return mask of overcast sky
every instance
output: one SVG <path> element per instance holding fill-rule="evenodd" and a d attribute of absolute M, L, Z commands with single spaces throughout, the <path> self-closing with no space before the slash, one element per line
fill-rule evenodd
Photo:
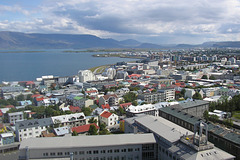
<path fill-rule="evenodd" d="M 240 0 L 0 0 L 0 31 L 15 31 L 29 33 L 53 33 L 90 34 L 98 36 L 102 38 L 113 38 L 117 40 L 134 39 L 143 42 L 149 42 L 159 44 L 190 43 L 196 44 L 208 41 L 240 41 Z"/>

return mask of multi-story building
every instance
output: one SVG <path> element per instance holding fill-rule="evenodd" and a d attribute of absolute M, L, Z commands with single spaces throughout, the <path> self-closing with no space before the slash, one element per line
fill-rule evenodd
<path fill-rule="evenodd" d="M 100 106 L 103 105 L 109 104 L 111 106 L 118 105 L 118 98 L 116 94 L 112 94 L 110 95 L 105 95 L 99 98 L 99 104 Z"/>
<path fill-rule="evenodd" d="M 194 133 L 161 117 L 154 117 L 149 115 L 145 115 L 141 116 L 125 119 L 124 123 L 125 129 L 124 127 L 125 133 L 153 133 L 155 136 L 157 144 L 157 150 L 158 156 L 155 160 L 176 160 L 199 159 L 205 160 L 212 159 L 217 159 L 232 160 L 236 157 L 216 147 L 211 143 L 208 140 L 206 136 L 207 130 L 206 124 L 202 122 L 195 124 L 194 129 Z"/>
<path fill-rule="evenodd" d="M 8 113 L 8 119 L 9 123 L 15 124 L 17 122 L 15 121 L 20 121 L 24 120 L 24 117 L 23 112 L 14 112 L 12 113 Z"/>
<path fill-rule="evenodd" d="M 175 100 L 175 89 L 160 89 L 162 90 L 158 90 L 157 92 L 165 94 L 164 95 L 164 101 L 168 101 Z"/>
<path fill-rule="evenodd" d="M 154 116 L 158 116 L 158 111 L 154 105 L 150 104 L 143 104 L 145 105 L 132 106 L 134 105 L 129 106 L 126 110 L 126 113 L 127 117 L 132 117 L 136 115 L 143 114 L 153 115 Z"/>
<path fill-rule="evenodd" d="M 109 111 L 103 111 L 99 116 L 100 123 L 103 123 L 107 125 L 105 126 L 110 126 L 117 125 L 119 120 L 119 118 L 116 114 L 108 112 Z"/>
<path fill-rule="evenodd" d="M 208 138 L 210 142 L 215 144 L 218 147 L 229 153 L 234 155 L 238 159 L 240 159 L 240 138 L 239 133 L 230 130 L 222 127 L 218 125 L 215 125 L 209 122 L 208 123 Z M 166 108 L 161 108 L 159 111 L 159 116 L 160 116 L 174 123 L 187 129 L 191 131 L 194 131 L 194 125 L 200 121 L 201 121 L 201 118 L 193 116 L 175 109 L 168 107 L 164 107 Z"/>
<path fill-rule="evenodd" d="M 80 112 L 82 113 L 77 113 L 73 114 L 63 115 L 51 117 L 51 118 L 53 122 L 53 124 L 64 126 L 68 126 L 72 127 L 84 125 L 86 124 L 86 119 L 84 113 Z"/>
<path fill-rule="evenodd" d="M 157 149 L 156 142 L 155 138 L 151 132 L 147 134 L 129 134 L 109 135 L 93 136 L 55 137 L 53 138 L 51 137 L 39 139 L 39 138 L 32 139 L 28 139 L 24 141 L 20 144 L 19 160 L 36 159 L 54 159 L 70 158 L 74 160 L 118 160 L 122 159 L 131 160 L 157 160 Z"/>
<path fill-rule="evenodd" d="M 190 101 L 182 103 L 181 103 L 174 105 L 170 106 L 170 107 L 184 112 L 197 117 L 203 117 L 203 114 L 204 112 L 209 110 L 209 102 L 201 100 L 192 100 L 194 101 Z"/>
<path fill-rule="evenodd" d="M 11 144 L 15 142 L 14 140 L 14 136 L 13 133 L 1 133 L 0 136 L 0 146 L 3 145 Z"/>
<path fill-rule="evenodd" d="M 144 101 L 148 103 L 161 102 L 165 101 L 165 97 L 164 93 L 156 92 L 152 92 L 154 93 L 146 93 L 138 95 L 138 99 L 144 100 Z"/>
<path fill-rule="evenodd" d="M 46 131 L 48 127 L 53 125 L 53 122 L 51 118 L 46 118 L 42 119 L 36 119 L 20 121 L 16 123 L 16 137 L 17 141 L 21 141 L 25 139 L 39 137 L 41 136 L 42 131 Z"/>
<path fill-rule="evenodd" d="M 96 78 L 94 74 L 89 70 L 79 70 L 78 75 L 79 77 L 79 81 L 82 82 L 92 81 L 96 80 Z"/>

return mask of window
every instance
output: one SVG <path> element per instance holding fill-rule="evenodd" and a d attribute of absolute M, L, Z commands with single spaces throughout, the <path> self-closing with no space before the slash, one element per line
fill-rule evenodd
<path fill-rule="evenodd" d="M 74 155 L 77 155 L 77 151 L 76 152 L 75 150 Z"/>
<path fill-rule="evenodd" d="M 65 155 L 70 155 L 70 153 L 69 152 L 65 152 Z"/>
<path fill-rule="evenodd" d="M 119 149 L 115 149 L 114 151 L 115 153 L 119 153 Z"/>
<path fill-rule="evenodd" d="M 105 153 L 105 150 L 101 150 L 101 153 Z"/>
<path fill-rule="evenodd" d="M 55 156 L 55 152 L 51 152 L 50 155 L 51 156 Z"/>
<path fill-rule="evenodd" d="M 62 152 L 58 152 L 57 155 L 62 155 L 63 153 Z"/>
<path fill-rule="evenodd" d="M 27 136 L 26 132 L 24 135 L 25 136 Z"/>
<path fill-rule="evenodd" d="M 29 133 L 29 135 L 32 135 L 32 133 Z"/>
<path fill-rule="evenodd" d="M 92 154 L 92 152 L 91 151 L 87 151 L 87 154 Z"/>
<path fill-rule="evenodd" d="M 140 151 L 140 148 L 135 148 L 135 151 Z"/>
<path fill-rule="evenodd" d="M 112 153 L 112 150 L 108 150 L 108 153 Z"/>
<path fill-rule="evenodd" d="M 98 154 L 98 150 L 94 150 L 93 153 L 94 154 Z"/>
<path fill-rule="evenodd" d="M 48 156 L 48 153 L 43 153 L 43 156 Z"/>
<path fill-rule="evenodd" d="M 26 131 L 26 129 L 23 130 Z"/>
<path fill-rule="evenodd" d="M 134 150 L 132 148 L 128 148 L 128 152 L 132 152 Z"/>
<path fill-rule="evenodd" d="M 126 152 L 126 149 L 122 149 L 121 152 Z"/>
<path fill-rule="evenodd" d="M 38 127 L 35 127 L 35 129 L 38 129 Z"/>
<path fill-rule="evenodd" d="M 79 151 L 79 155 L 83 155 L 84 153 L 84 151 Z"/>

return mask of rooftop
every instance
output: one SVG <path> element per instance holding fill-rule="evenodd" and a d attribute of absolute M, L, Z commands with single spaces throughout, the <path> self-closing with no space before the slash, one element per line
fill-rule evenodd
<path fill-rule="evenodd" d="M 20 149 L 24 149 L 27 147 L 30 149 L 39 149 L 66 148 L 87 147 L 99 147 L 103 146 L 124 145 L 145 144 L 156 143 L 156 141 L 153 134 L 151 133 L 147 133 L 149 134 L 127 134 L 111 135 L 107 135 L 87 136 L 78 136 L 60 137 L 56 137 L 36 138 L 32 138 L 23 140 L 20 145 Z"/>

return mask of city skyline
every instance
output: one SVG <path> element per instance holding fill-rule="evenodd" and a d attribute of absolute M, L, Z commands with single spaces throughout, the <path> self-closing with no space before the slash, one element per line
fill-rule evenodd
<path fill-rule="evenodd" d="M 179 2 L 172 0 L 163 0 L 159 1 L 155 0 L 142 0 L 144 1 L 133 0 L 113 1 L 107 0 L 103 1 L 89 0 L 70 0 L 65 2 L 58 0 L 37 0 L 31 1 L 23 0 L 19 1 L 15 0 L 10 1 L 4 0 L 0 2 L 0 31 L 12 31 L 30 33 L 55 33 L 78 34 L 89 34 L 105 38 L 113 38 L 117 40 L 134 39 L 142 42 L 146 42 L 158 44 L 169 44 L 184 43 L 197 44 L 209 41 L 240 41 L 240 21 L 238 17 L 240 10 L 240 0 L 227 0 L 219 1 L 215 0 L 193 1 L 186 0 Z"/>

